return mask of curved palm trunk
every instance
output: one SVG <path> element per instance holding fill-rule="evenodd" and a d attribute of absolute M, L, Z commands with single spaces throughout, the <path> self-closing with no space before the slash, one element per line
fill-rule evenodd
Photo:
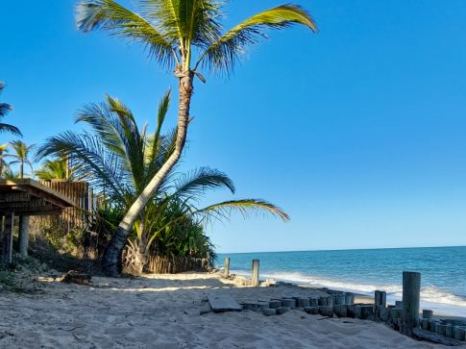
<path fill-rule="evenodd" d="M 154 196 L 164 179 L 179 160 L 186 141 L 187 131 L 189 120 L 189 113 L 191 100 L 193 89 L 193 73 L 189 71 L 187 72 L 181 72 L 177 71 L 176 75 L 179 79 L 179 104 L 177 130 L 177 134 L 174 151 L 131 206 L 116 230 L 103 256 L 102 263 L 103 271 L 108 275 L 114 276 L 119 274 L 121 270 L 121 255 L 129 234 L 136 220 L 150 199 Z"/>

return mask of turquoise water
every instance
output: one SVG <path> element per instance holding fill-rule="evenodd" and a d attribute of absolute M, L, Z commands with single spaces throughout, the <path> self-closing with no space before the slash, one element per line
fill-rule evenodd
<path fill-rule="evenodd" d="M 328 287 L 335 289 L 371 294 L 376 289 L 386 290 L 389 303 L 401 299 L 402 271 L 418 271 L 422 274 L 421 306 L 430 308 L 439 313 L 451 315 L 466 316 L 466 247 L 441 247 L 436 248 L 371 249 L 359 250 L 280 252 L 227 254 L 219 254 L 217 260 L 219 266 L 223 266 L 223 258 L 227 256 L 231 257 L 231 269 L 234 273 L 246 275 L 250 273 L 252 259 L 256 258 L 260 259 L 261 267 L 261 278 L 271 278 L 279 280 L 289 281 L 306 286 Z"/>

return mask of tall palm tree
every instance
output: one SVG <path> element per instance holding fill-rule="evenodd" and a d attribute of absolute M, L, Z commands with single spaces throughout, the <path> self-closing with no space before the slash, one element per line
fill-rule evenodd
<path fill-rule="evenodd" d="M 21 132 L 20 131 L 17 127 L 10 124 L 4 123 L 0 123 L 0 132 L 7 132 L 11 133 L 15 135 L 22 136 Z M 11 105 L 6 103 L 0 103 L 0 120 L 4 118 L 12 109 Z M 0 81 L 0 95 L 3 90 L 5 86 L 5 84 L 4 83 Z"/>
<path fill-rule="evenodd" d="M 9 154 L 7 154 L 8 150 L 9 144 L 2 144 L 4 145 L 0 145 L 0 177 L 3 177 L 4 175 L 5 170 L 9 168 L 9 166 L 7 162 L 6 163 L 6 158 L 9 157 Z"/>
<path fill-rule="evenodd" d="M 279 6 L 253 15 L 229 30 L 224 31 L 220 21 L 223 14 L 221 2 L 216 0 L 138 0 L 140 13 L 131 10 L 113 0 L 80 0 L 76 9 L 76 21 L 79 29 L 85 32 L 100 28 L 142 43 L 147 47 L 154 58 L 162 65 L 170 70 L 174 68 L 174 73 L 178 81 L 179 96 L 177 129 L 174 150 L 144 188 L 125 215 L 114 235 L 108 251 L 108 272 L 116 273 L 118 257 L 124 245 L 128 234 L 141 211 L 179 160 L 186 141 L 188 124 L 190 120 L 190 110 L 194 76 L 205 82 L 204 76 L 198 71 L 201 67 L 228 73 L 246 47 L 264 37 L 264 29 L 282 29 L 294 24 L 300 24 L 316 32 L 316 24 L 307 12 L 298 6 L 289 4 Z"/>
<path fill-rule="evenodd" d="M 35 146 L 33 145 L 29 145 L 19 140 L 17 140 L 10 143 L 15 153 L 10 156 L 16 159 L 10 163 L 10 165 L 15 164 L 19 164 L 19 175 L 21 179 L 24 178 L 24 169 L 25 165 L 29 166 L 33 174 L 33 165 L 29 157 L 30 157 L 31 153 Z"/>
<path fill-rule="evenodd" d="M 154 132 L 150 133 L 146 125 L 142 128 L 138 127 L 134 116 L 130 109 L 117 99 L 109 96 L 104 103 L 87 105 L 78 115 L 76 121 L 84 123 L 92 130 L 79 134 L 69 131 L 57 136 L 49 138 L 38 150 L 37 155 L 41 157 L 52 155 L 71 159 L 80 165 L 75 168 L 76 176 L 85 175 L 95 188 L 105 195 L 112 206 L 122 208 L 125 212 L 141 194 L 152 179 L 160 170 L 176 150 L 177 134 L 176 130 L 166 135 L 162 135 L 162 128 L 169 107 L 170 91 L 162 99 L 158 109 L 157 124 Z M 186 213 L 202 217 L 218 214 L 230 209 L 237 209 L 241 211 L 262 210 L 286 220 L 288 216 L 281 209 L 266 201 L 254 199 L 248 199 L 223 202 L 204 208 L 196 208 L 191 202 L 207 189 L 223 187 L 234 193 L 235 188 L 230 178 L 220 171 L 204 168 L 181 176 L 175 172 L 176 167 L 172 166 L 170 171 L 149 199 L 134 221 L 136 225 L 135 233 L 138 243 L 138 253 L 143 256 L 147 253 L 148 249 L 163 227 L 176 223 L 176 220 L 166 220 L 165 209 L 175 201 L 181 202 Z M 122 248 L 117 256 L 117 265 L 114 264 L 113 255 L 107 252 L 114 247 L 109 245 L 104 255 L 102 263 L 108 273 L 118 274 Z M 122 246 L 125 247 L 131 229 L 123 238 Z"/>

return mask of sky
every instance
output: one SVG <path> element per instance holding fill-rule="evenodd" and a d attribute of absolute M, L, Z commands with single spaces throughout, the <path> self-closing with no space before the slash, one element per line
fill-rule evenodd
<path fill-rule="evenodd" d="M 224 171 L 234 180 L 237 190 L 234 196 L 226 191 L 207 193 L 201 204 L 240 198 L 262 198 L 281 206 L 292 218 L 286 223 L 266 215 L 252 215 L 246 220 L 235 214 L 229 221 L 209 223 L 207 231 L 220 252 L 274 251 L 466 245 L 466 20 L 466 2 L 462 0 L 399 0 L 383 1 L 361 0 L 296 0 L 311 13 L 320 28 L 316 35 L 301 27 L 268 33 L 268 39 L 250 48 L 230 77 L 206 74 L 207 84 L 196 82 L 188 144 L 180 171 L 206 166 Z M 87 103 L 100 101 L 107 94 L 118 97 L 131 107 L 140 122 L 154 125 L 156 104 L 169 87 L 176 89 L 176 80 L 146 54 L 140 45 L 100 32 L 85 34 L 76 31 L 73 18 L 74 0 L 25 1 L 0 1 L 0 79 L 8 84 L 0 100 L 13 104 L 14 110 L 5 120 L 20 127 L 28 143 L 38 143 L 65 130 L 79 129 L 73 121 L 77 111 Z M 282 3 L 274 0 L 230 0 L 225 7 L 225 28 L 255 13 Z M 176 102 L 168 116 L 172 125 L 176 122 Z M 138 1 L 122 1 L 133 8 Z M 10 140 L 10 136 L 0 135 L 2 143 Z"/>

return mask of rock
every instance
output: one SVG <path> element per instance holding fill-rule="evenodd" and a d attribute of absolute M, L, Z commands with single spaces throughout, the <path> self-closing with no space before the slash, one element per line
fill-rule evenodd
<path fill-rule="evenodd" d="M 281 301 L 277 300 L 271 300 L 269 303 L 269 307 L 273 309 L 279 308 L 282 304 Z"/>

